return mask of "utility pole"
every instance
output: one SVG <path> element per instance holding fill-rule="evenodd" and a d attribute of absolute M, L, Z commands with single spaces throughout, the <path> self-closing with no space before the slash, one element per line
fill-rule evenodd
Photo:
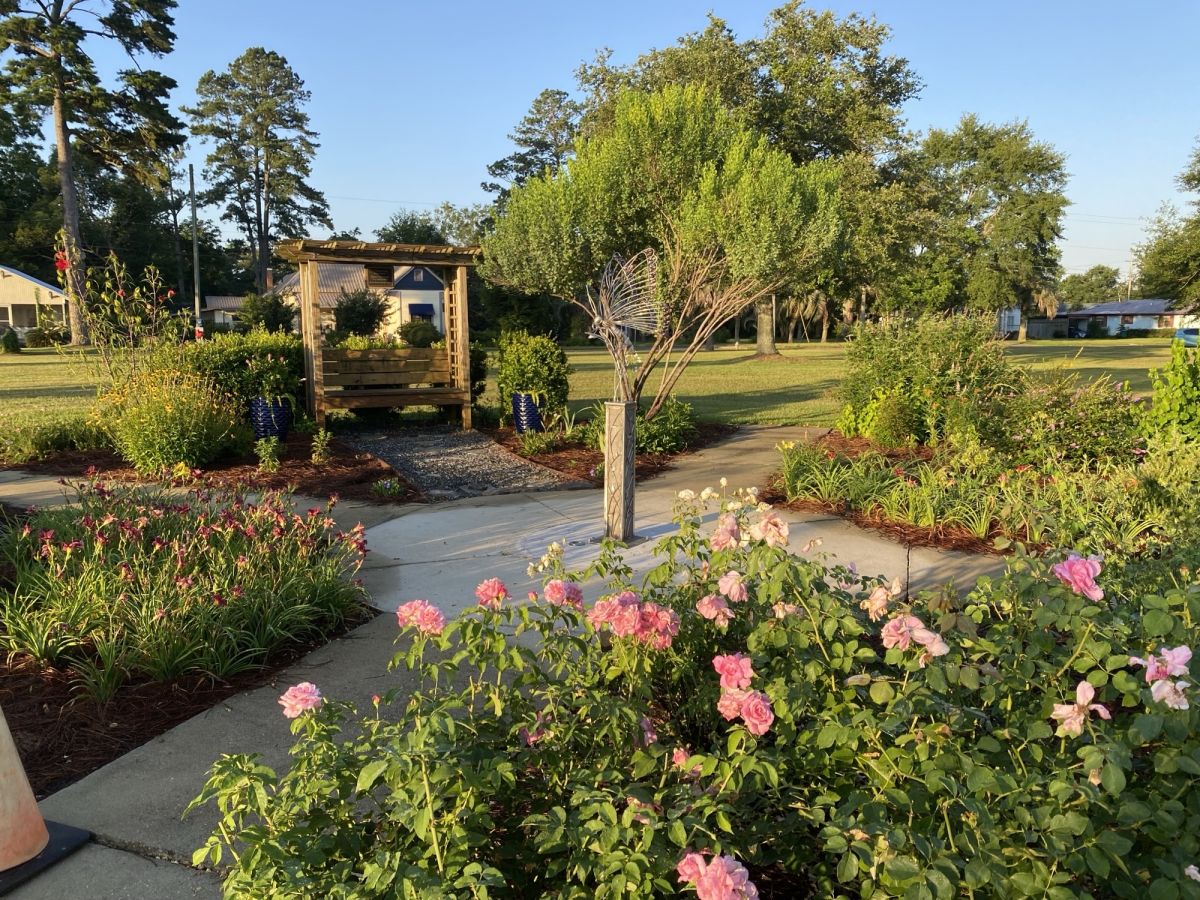
<path fill-rule="evenodd" d="M 188 167 L 191 213 L 193 265 L 194 317 L 195 336 L 198 340 L 203 338 L 204 333 L 201 316 L 201 291 L 197 218 L 194 173 L 194 167 L 190 162 Z"/>

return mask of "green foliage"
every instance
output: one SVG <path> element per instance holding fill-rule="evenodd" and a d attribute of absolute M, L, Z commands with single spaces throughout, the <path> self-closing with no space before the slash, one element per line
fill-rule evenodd
<path fill-rule="evenodd" d="M 907 395 L 907 391 L 898 387 L 885 392 L 879 392 L 864 409 L 861 416 L 861 432 L 863 436 L 884 447 L 900 447 L 914 444 L 923 429 L 921 418 L 922 408 Z"/>
<path fill-rule="evenodd" d="M 398 478 L 386 478 L 372 484 L 371 489 L 374 494 L 382 498 L 389 499 L 398 499 L 406 496 L 409 492 L 409 486 L 402 480 Z"/>
<path fill-rule="evenodd" d="M 1004 577 L 980 580 L 969 593 L 909 598 L 871 578 L 755 540 L 717 550 L 699 536 L 704 505 L 682 500 L 678 531 L 655 546 L 657 564 L 629 598 L 650 621 L 667 623 L 662 643 L 610 633 L 597 614 L 541 600 L 472 607 L 444 626 L 407 627 L 392 664 L 417 682 L 402 708 L 389 692 L 363 712 L 336 700 L 297 717 L 290 766 L 278 775 L 256 756 L 222 756 L 191 808 L 215 802 L 220 822 L 193 863 L 229 866 L 224 889 L 230 896 L 334 895 L 347 887 L 360 898 L 402 896 L 653 897 L 678 895 L 677 861 L 688 851 L 727 854 L 748 866 L 752 879 L 796 896 L 954 899 L 963 892 L 1002 897 L 1196 896 L 1184 871 L 1200 854 L 1195 798 L 1200 769 L 1200 711 L 1161 703 L 1130 658 L 1200 641 L 1200 588 L 1193 584 L 1125 601 L 1090 601 L 1053 577 L 1044 563 L 1017 555 Z M 762 691 L 774 718 L 750 730 L 750 716 L 721 717 L 715 655 L 744 654 L 750 691 Z M 607 596 L 634 589 L 631 571 L 610 545 L 586 572 L 565 573 L 555 548 L 536 566 L 546 578 L 586 584 L 602 576 Z M 696 606 L 729 571 L 743 574 L 748 596 L 724 627 L 697 614 Z M 1075 735 L 1050 716 L 1058 705 L 1074 705 L 1079 683 L 1091 686 Z M 911 645 L 882 642 L 884 626 L 866 610 L 895 622 L 918 618 Z M 764 525 L 749 495 L 729 514 L 743 536 Z M 1196 689 L 1185 665 L 1184 691 Z"/>
<path fill-rule="evenodd" d="M 1171 532 L 1179 536 L 1178 543 L 1183 550 L 1200 551 L 1200 518 L 1195 513 L 1198 486 L 1200 486 L 1200 442 L 1191 440 L 1178 430 L 1167 430 L 1154 435 L 1149 439 L 1139 472 L 1145 489 L 1162 510 Z"/>
<path fill-rule="evenodd" d="M 1137 248 L 1136 261 L 1140 296 L 1169 298 L 1178 301 L 1178 305 L 1189 308 L 1200 302 L 1200 282 L 1196 279 L 1197 262 L 1200 258 L 1200 213 L 1182 216 L 1172 207 L 1164 206 L 1149 225 L 1147 241 Z M 1197 185 L 1193 180 L 1188 190 L 1195 190 Z"/>
<path fill-rule="evenodd" d="M 276 293 L 261 294 L 251 293 L 246 296 L 242 307 L 238 314 L 238 323 L 249 330 L 259 329 L 269 332 L 291 332 L 294 326 L 297 314 L 296 306 L 283 297 Z"/>
<path fill-rule="evenodd" d="M 651 453 L 666 454 L 679 452 L 687 448 L 697 435 L 696 419 L 692 406 L 672 395 L 666 401 L 657 415 L 648 420 L 640 410 L 635 422 L 636 446 L 637 453 Z"/>
<path fill-rule="evenodd" d="M 21 348 L 20 338 L 14 330 L 8 329 L 0 339 L 0 352 L 7 354 L 15 354 L 21 352 Z"/>
<path fill-rule="evenodd" d="M 58 343 L 50 333 L 38 327 L 28 329 L 24 337 L 25 346 L 31 349 L 40 349 L 54 346 Z"/>
<path fill-rule="evenodd" d="M 572 152 L 582 108 L 567 92 L 555 89 L 545 89 L 533 100 L 529 110 L 509 136 L 518 149 L 507 157 L 488 164 L 488 176 L 504 183 L 490 182 L 483 185 L 485 190 L 499 194 L 502 204 L 511 187 L 520 185 L 547 172 L 556 173 L 561 169 Z"/>
<path fill-rule="evenodd" d="M 422 320 L 412 320 L 401 325 L 397 332 L 400 339 L 408 346 L 418 348 L 427 348 L 445 338 L 430 322 Z"/>
<path fill-rule="evenodd" d="M 911 433 L 921 441 L 941 435 L 949 418 L 977 423 L 981 431 L 986 430 L 1002 399 L 1020 388 L 1024 375 L 1006 359 L 1002 343 L 997 339 L 994 319 L 988 316 L 927 316 L 911 319 L 895 317 L 877 322 L 857 324 L 846 350 L 847 367 L 840 391 L 856 415 L 871 415 L 867 408 L 879 397 L 898 397 L 909 408 L 900 410 L 902 419 L 921 423 Z M 859 422 L 857 433 L 866 433 L 867 427 Z"/>
<path fill-rule="evenodd" d="M 447 243 L 445 236 L 428 213 L 405 210 L 395 213 L 376 233 L 377 239 L 382 242 L 413 244 L 430 244 L 439 245 Z"/>
<path fill-rule="evenodd" d="M 388 302 L 385 296 L 365 288 L 349 292 L 342 290 L 334 310 L 335 331 L 339 333 L 363 336 L 371 336 L 378 332 L 387 314 Z"/>
<path fill-rule="evenodd" d="M 303 375 L 303 354 L 301 340 L 293 334 L 254 330 L 245 334 L 227 333 L 183 345 L 179 364 L 192 372 L 210 379 L 242 407 L 248 409 L 250 400 L 259 397 L 289 396 L 295 393 Z"/>
<path fill-rule="evenodd" d="M 478 342 L 472 341 L 469 348 L 469 364 L 471 387 L 471 395 L 472 403 L 478 407 L 479 401 L 487 386 L 489 362 L 489 355 L 485 346 Z"/>
<path fill-rule="evenodd" d="M 325 345 L 338 349 L 362 350 L 381 349 L 399 349 L 400 345 L 396 338 L 373 335 L 357 335 L 339 331 L 325 333 Z"/>
<path fill-rule="evenodd" d="M 41 459 L 58 452 L 108 450 L 114 449 L 106 428 L 92 417 L 84 414 L 66 416 L 58 416 L 34 422 L 12 421 L 0 432 L 0 462 L 11 465 Z"/>
<path fill-rule="evenodd" d="M 568 400 L 570 367 L 564 350 L 549 337 L 518 332 L 510 332 L 502 335 L 499 345 L 497 368 L 497 383 L 505 420 L 511 419 L 511 410 L 508 406 L 514 393 L 529 393 L 535 395 L 541 409 L 549 414 L 565 409 Z"/>
<path fill-rule="evenodd" d="M 1172 345 L 1170 363 L 1163 368 L 1150 371 L 1154 394 L 1144 412 L 1143 425 L 1153 435 L 1177 431 L 1190 441 L 1200 441 L 1200 351 L 1186 349 L 1182 341 L 1175 341 Z"/>
<path fill-rule="evenodd" d="M 169 681 L 188 673 L 203 673 L 218 679 L 265 666 L 277 650 L 304 644 L 332 632 L 360 609 L 364 594 L 351 581 L 361 563 L 361 533 L 336 534 L 331 518 L 294 516 L 289 496 L 269 492 L 256 501 L 197 488 L 185 494 L 91 481 L 76 485 L 77 506 L 36 511 L 23 528 L 4 532 L 3 555 L 13 574 L 11 586 L 0 593 L 0 647 L 4 652 L 69 671 L 82 688 L 104 702 L 125 678 Z"/>
<path fill-rule="evenodd" d="M 1085 272 L 1068 275 L 1059 282 L 1057 292 L 1061 302 L 1068 309 L 1075 310 L 1098 304 L 1118 300 L 1120 295 L 1119 270 L 1115 267 L 1099 264 L 1093 266 Z"/>
<path fill-rule="evenodd" d="M 331 460 L 332 456 L 331 446 L 332 434 L 324 428 L 320 428 L 313 435 L 311 445 L 311 462 L 315 465 L 325 465 Z"/>
<path fill-rule="evenodd" d="M 1077 371 L 1056 370 L 1029 378 L 1023 391 L 1007 399 L 1004 410 L 1004 438 L 1001 445 L 1014 462 L 1044 466 L 1048 460 L 1058 460 L 1070 464 L 1083 464 L 1095 461 L 1132 463 L 1134 450 L 1140 445 L 1139 423 L 1133 396 L 1127 386 L 1102 377 L 1084 381 Z"/>
<path fill-rule="evenodd" d="M 242 416 L 238 405 L 207 376 L 173 369 L 143 371 L 121 387 L 111 389 L 100 397 L 96 410 L 99 423 L 106 429 L 117 452 L 142 475 L 157 475 L 181 463 L 191 469 L 199 468 L 227 452 L 241 440 Z"/>
<path fill-rule="evenodd" d="M 282 446 L 278 437 L 271 436 L 257 440 L 254 446 L 255 454 L 259 461 L 258 468 L 261 473 L 274 473 L 278 471 L 282 452 Z"/>

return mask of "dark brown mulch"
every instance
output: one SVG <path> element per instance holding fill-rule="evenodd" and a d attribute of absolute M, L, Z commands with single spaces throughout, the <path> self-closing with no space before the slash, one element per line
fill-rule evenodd
<path fill-rule="evenodd" d="M 599 486 L 603 485 L 602 465 L 604 457 L 602 452 L 580 443 L 561 444 L 556 450 L 526 458 L 546 467 Z M 697 426 L 697 436 L 685 450 L 671 454 L 640 454 L 636 456 L 635 467 L 637 480 L 644 481 L 670 468 L 674 460 L 725 438 L 737 431 L 737 426 L 713 423 L 702 423 Z M 490 437 L 507 450 L 517 455 L 522 456 L 520 439 L 512 428 L 500 428 L 488 432 Z"/>
<path fill-rule="evenodd" d="M 933 457 L 933 449 L 923 445 L 894 448 L 881 446 L 864 437 L 848 438 L 839 432 L 832 430 L 816 440 L 815 444 L 825 450 L 840 454 L 848 459 L 852 459 L 869 452 L 882 455 L 890 460 L 901 462 L 927 460 Z"/>
<path fill-rule="evenodd" d="M 318 466 L 310 461 L 312 436 L 293 432 L 287 437 L 278 472 L 260 473 L 257 459 L 253 454 L 214 462 L 204 472 L 206 482 L 216 488 L 291 489 L 300 494 L 321 497 L 337 494 L 343 499 L 363 502 L 390 503 L 424 502 L 424 496 L 387 464 L 368 453 L 360 452 L 337 440 L 331 443 L 331 460 Z M 135 482 L 145 481 L 123 460 L 111 451 L 84 452 L 72 451 L 58 453 L 44 459 L 5 468 L 16 468 L 23 471 L 81 478 L 92 468 L 109 480 Z M 372 490 L 372 485 L 383 479 L 390 479 L 403 485 L 401 492 L 382 497 Z"/>
<path fill-rule="evenodd" d="M 233 695 L 268 683 L 279 671 L 336 635 L 277 654 L 266 669 L 243 673 L 224 681 L 193 674 L 169 683 L 146 681 L 124 684 L 107 704 L 99 705 L 78 689 L 72 671 L 42 667 L 28 660 L 0 660 L 0 704 L 36 796 L 43 798 Z M 376 614 L 364 608 L 361 618 L 347 625 L 342 634 Z"/>

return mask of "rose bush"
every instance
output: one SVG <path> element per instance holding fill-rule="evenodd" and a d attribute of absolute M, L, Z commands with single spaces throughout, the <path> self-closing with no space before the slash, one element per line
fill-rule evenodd
<path fill-rule="evenodd" d="M 950 591 L 916 599 L 848 567 L 786 550 L 787 524 L 744 494 L 722 498 L 716 549 L 700 531 L 713 491 L 681 497 L 677 531 L 656 546 L 658 563 L 639 584 L 611 545 L 586 572 L 566 573 L 556 547 L 535 568 L 548 582 L 525 603 L 494 579 L 481 585 L 477 603 L 448 623 L 415 600 L 399 608 L 400 648 L 392 663 L 419 673 L 420 685 L 394 712 L 395 691 L 361 714 L 346 703 L 320 699 L 310 684 L 285 699 L 297 737 L 291 769 L 279 776 L 252 756 L 224 756 L 192 807 L 216 801 L 221 822 L 194 862 L 228 863 L 227 896 L 581 897 L 881 897 L 1200 898 L 1200 751 L 1191 660 L 1200 621 L 1200 588 L 1193 583 L 1131 602 L 1094 596 L 1104 583 L 1103 563 L 1083 558 L 1052 574 L 1047 561 L 1016 554 L 1005 577 L 981 580 L 962 598 Z M 567 601 L 595 576 L 607 584 L 579 607 Z M 745 600 L 717 603 L 735 582 L 746 589 Z"/>

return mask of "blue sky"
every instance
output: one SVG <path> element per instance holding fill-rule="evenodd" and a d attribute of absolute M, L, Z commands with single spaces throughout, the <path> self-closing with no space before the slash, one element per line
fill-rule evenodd
<path fill-rule="evenodd" d="M 312 92 L 311 123 L 322 137 L 312 182 L 327 194 L 337 229 L 361 228 L 367 237 L 398 208 L 428 209 L 444 200 L 465 204 L 487 198 L 478 187 L 488 163 L 511 152 L 506 136 L 541 88 L 574 89 L 574 69 L 601 47 L 611 47 L 619 63 L 703 26 L 710 8 L 741 37 L 757 35 L 774 2 L 742 0 L 712 4 L 685 0 L 606 0 L 602 3 L 461 1 L 454 4 L 397 0 L 182 0 L 176 16 L 177 50 L 158 65 L 181 84 L 173 103 L 188 103 L 203 71 L 223 68 L 249 45 L 261 45 L 285 55 Z M 952 127 L 963 113 L 972 112 L 991 122 L 1027 119 L 1036 135 L 1066 153 L 1071 180 L 1062 261 L 1069 272 L 1100 262 L 1126 268 L 1131 246 L 1142 238 L 1142 221 L 1167 200 L 1186 204 L 1173 185 L 1200 133 L 1195 93 L 1200 69 L 1193 42 L 1200 28 L 1200 2 L 1094 2 L 1010 0 L 878 0 L 869 4 L 838 1 L 813 7 L 874 14 L 893 29 L 889 52 L 906 57 L 925 85 L 905 111 L 911 128 Z M 194 147 L 193 160 L 200 165 L 204 152 Z"/>

